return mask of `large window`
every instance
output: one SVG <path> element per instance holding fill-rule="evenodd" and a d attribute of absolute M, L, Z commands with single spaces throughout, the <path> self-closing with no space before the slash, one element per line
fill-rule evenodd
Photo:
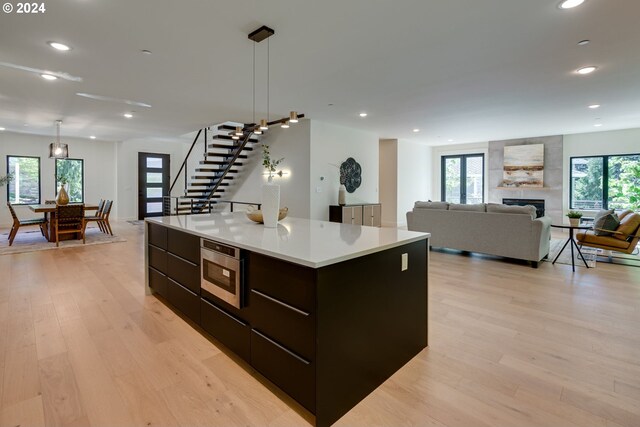
<path fill-rule="evenodd" d="M 441 168 L 442 173 L 441 180 L 442 184 L 441 193 L 441 199 L 451 203 L 476 204 L 484 202 L 484 154 L 471 154 L 467 155 L 443 156 Z"/>
<path fill-rule="evenodd" d="M 570 158 L 570 209 L 594 210 L 603 209 L 637 209 L 640 204 L 639 194 L 640 182 L 640 154 L 633 155 L 618 155 L 575 157 Z"/>
<path fill-rule="evenodd" d="M 61 179 L 64 179 L 67 183 L 67 190 L 70 202 L 75 202 L 80 203 L 84 202 L 84 183 L 83 176 L 84 172 L 82 159 L 56 159 L 55 167 L 56 185 L 56 192 L 59 188 L 61 183 Z"/>
<path fill-rule="evenodd" d="M 40 157 L 12 156 L 7 156 L 7 173 L 13 175 L 12 181 L 7 184 L 7 200 L 12 204 L 40 204 Z"/>

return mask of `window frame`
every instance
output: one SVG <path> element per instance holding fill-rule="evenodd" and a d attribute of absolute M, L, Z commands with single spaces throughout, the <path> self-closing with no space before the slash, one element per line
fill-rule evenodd
<path fill-rule="evenodd" d="M 467 174 L 467 168 L 466 166 L 467 158 L 472 157 L 482 157 L 482 201 L 479 203 L 485 203 L 485 186 L 487 177 L 485 171 L 486 162 L 485 153 L 481 152 L 479 153 L 453 154 L 441 155 L 441 201 L 446 202 L 446 163 L 447 159 L 460 158 L 460 188 L 461 192 L 460 199 L 460 204 L 467 204 L 466 186 Z M 462 194 L 463 184 L 465 189 L 464 195 Z"/>
<path fill-rule="evenodd" d="M 612 154 L 573 156 L 569 157 L 569 170 L 568 174 L 569 182 L 569 209 L 572 209 L 588 211 L 593 211 L 593 209 L 578 209 L 573 206 L 573 190 L 572 167 L 574 159 L 602 158 L 602 165 L 603 169 L 602 178 L 602 209 L 608 210 L 609 194 L 609 157 L 625 157 L 640 156 L 640 153 L 628 153 L 626 154 Z"/>
<path fill-rule="evenodd" d="M 84 159 L 76 158 L 56 158 L 54 164 L 54 181 L 55 179 L 54 186 L 55 196 L 57 196 L 58 187 L 58 161 L 81 161 L 82 181 L 82 191 L 81 189 L 82 196 L 81 201 L 69 201 L 72 203 L 84 203 L 85 199 L 85 176 L 84 163 Z"/>
<path fill-rule="evenodd" d="M 6 173 L 8 174 L 10 169 L 9 165 L 10 161 L 10 158 L 23 158 L 38 159 L 38 200 L 36 204 L 41 204 L 42 200 L 42 182 L 41 175 L 42 171 L 41 156 L 13 155 L 6 155 Z M 7 203 L 10 203 L 10 194 L 9 189 L 10 181 L 6 185 L 6 197 Z M 19 206 L 25 206 L 32 205 L 35 203 L 11 203 L 12 205 Z"/>

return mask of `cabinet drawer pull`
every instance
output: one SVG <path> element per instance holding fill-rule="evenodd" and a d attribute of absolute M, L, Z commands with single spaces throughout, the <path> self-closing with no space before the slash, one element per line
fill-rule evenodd
<path fill-rule="evenodd" d="M 237 323 L 238 323 L 243 326 L 248 326 L 247 324 L 243 322 L 231 315 L 220 309 L 205 299 L 203 297 L 201 300 L 212 308 L 216 310 L 222 314 L 226 316 Z"/>
<path fill-rule="evenodd" d="M 283 302 L 276 299 L 272 297 L 254 289 L 252 289 L 251 292 L 282 306 L 304 316 L 309 316 L 309 313 L 303 311 Z"/>
<path fill-rule="evenodd" d="M 306 365 L 310 365 L 310 362 L 299 356 L 273 340 L 261 333 L 257 330 L 256 329 L 252 329 L 253 332 L 273 345 L 277 347 L 288 354 L 301 362 Z"/>
<path fill-rule="evenodd" d="M 168 254 L 176 258 L 181 261 L 190 265 L 194 267 L 198 267 L 198 264 L 192 262 L 182 257 L 171 252 L 168 252 Z"/>
<path fill-rule="evenodd" d="M 200 296 L 191 290 L 179 283 L 174 280 L 170 277 L 167 277 L 169 281 L 186 291 L 193 296 L 198 297 Z"/>

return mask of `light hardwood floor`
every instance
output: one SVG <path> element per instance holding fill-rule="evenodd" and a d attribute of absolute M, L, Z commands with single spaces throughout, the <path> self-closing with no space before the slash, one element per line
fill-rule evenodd
<path fill-rule="evenodd" d="M 432 252 L 430 276 L 430 346 L 339 421 L 335 426 L 640 426 L 640 268 L 597 263 L 597 269 L 580 269 L 573 275 L 570 266 L 543 263 L 539 269 L 493 259 Z M 142 227 L 118 222 L 116 229 L 128 242 L 13 255 L 0 256 L 0 426 L 307 426 L 310 416 L 276 390 L 200 334 L 153 296 L 145 296 L 144 287 Z"/>

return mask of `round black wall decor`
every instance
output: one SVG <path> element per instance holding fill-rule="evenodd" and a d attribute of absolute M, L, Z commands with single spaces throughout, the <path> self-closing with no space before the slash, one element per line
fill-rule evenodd
<path fill-rule="evenodd" d="M 347 192 L 352 193 L 358 188 L 359 188 L 362 182 L 362 178 L 361 176 L 362 170 L 360 164 L 350 157 L 346 161 L 341 164 L 340 169 L 340 180 L 341 184 L 345 185 Z"/>

